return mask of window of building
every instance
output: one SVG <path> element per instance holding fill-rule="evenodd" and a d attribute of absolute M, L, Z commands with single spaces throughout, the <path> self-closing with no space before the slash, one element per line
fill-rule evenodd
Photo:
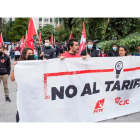
<path fill-rule="evenodd" d="M 46 24 L 42 25 L 44 26 L 48 25 Z"/>
<path fill-rule="evenodd" d="M 39 18 L 39 21 L 42 21 L 42 18 Z"/>
<path fill-rule="evenodd" d="M 9 21 L 12 21 L 12 18 L 9 18 Z"/>
<path fill-rule="evenodd" d="M 39 29 L 42 28 L 42 24 L 39 24 Z"/>
<path fill-rule="evenodd" d="M 52 22 L 52 18 L 50 18 L 50 22 Z"/>
<path fill-rule="evenodd" d="M 44 21 L 48 21 L 48 18 L 44 18 Z"/>

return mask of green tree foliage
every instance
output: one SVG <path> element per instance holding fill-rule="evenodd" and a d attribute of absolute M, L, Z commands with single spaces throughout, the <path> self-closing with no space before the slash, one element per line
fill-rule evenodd
<path fill-rule="evenodd" d="M 12 24 L 15 22 L 13 21 L 8 21 L 7 24 L 5 20 L 3 20 L 2 27 L 3 25 L 2 29 L 3 39 L 5 41 L 9 41 L 9 31 L 11 30 Z"/>
<path fill-rule="evenodd" d="M 63 26 L 60 31 L 62 35 L 64 36 L 60 38 L 63 39 L 68 40 L 70 35 L 71 30 L 73 33 L 74 38 L 78 39 L 80 42 L 81 34 L 82 34 L 83 22 L 85 23 L 86 34 L 87 40 L 92 39 L 97 39 L 101 40 L 104 34 L 103 35 L 106 26 L 105 26 L 108 20 L 107 18 L 59 18 L 59 20 L 63 25 Z"/>
<path fill-rule="evenodd" d="M 0 18 L 0 33 L 2 30 L 2 18 Z"/>
<path fill-rule="evenodd" d="M 105 32 L 104 39 L 104 40 L 108 40 L 113 38 L 114 36 L 118 36 L 119 39 L 123 38 L 132 33 L 134 33 L 140 31 L 140 19 L 138 18 L 110 18 Z"/>
<path fill-rule="evenodd" d="M 38 29 L 38 34 L 40 30 L 41 32 L 41 36 L 43 42 L 45 39 L 45 38 L 49 38 L 50 40 L 52 32 L 54 35 L 54 26 L 49 24 L 48 24 L 45 26 L 39 30 Z"/>
<path fill-rule="evenodd" d="M 28 26 L 29 18 L 16 18 L 13 24 L 12 25 L 11 30 L 9 32 L 9 41 L 20 41 L 21 38 L 24 34 L 25 36 L 26 30 L 28 30 Z"/>
<path fill-rule="evenodd" d="M 131 53 L 137 51 L 138 44 L 139 46 L 140 44 L 140 33 L 137 32 L 135 33 L 130 34 L 124 38 L 121 39 L 116 41 L 117 40 L 104 41 L 99 43 L 98 46 L 99 47 L 104 49 L 108 51 L 112 49 L 112 45 L 115 44 L 117 44 L 119 46 L 125 46 L 127 49 L 129 53 Z"/>
<path fill-rule="evenodd" d="M 71 30 L 73 31 L 73 35 L 76 39 L 80 40 L 82 31 L 82 23 L 85 22 L 86 36 L 88 41 L 90 39 L 94 40 L 97 39 L 101 41 L 109 40 L 115 37 L 116 36 L 118 36 L 119 39 L 123 38 L 132 33 L 139 32 L 140 30 L 140 19 L 138 18 L 59 18 L 59 19 L 57 18 L 63 25 L 59 31 L 58 32 L 60 31 L 62 36 L 61 35 L 61 40 L 68 40 Z"/>

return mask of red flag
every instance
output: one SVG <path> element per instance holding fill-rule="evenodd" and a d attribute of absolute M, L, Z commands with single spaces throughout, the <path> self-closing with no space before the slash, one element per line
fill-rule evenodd
<path fill-rule="evenodd" d="M 2 34 L 1 32 L 0 39 L 0 45 L 1 47 L 3 43 L 3 39 Z"/>
<path fill-rule="evenodd" d="M 73 39 L 73 35 L 71 30 L 70 39 Z"/>
<path fill-rule="evenodd" d="M 23 36 L 20 41 L 20 44 L 21 46 L 24 42 L 24 36 Z"/>
<path fill-rule="evenodd" d="M 27 40 L 27 30 L 25 36 L 25 41 L 24 42 L 28 41 Z"/>
<path fill-rule="evenodd" d="M 37 34 L 36 28 L 34 23 L 33 18 L 30 18 L 30 20 L 28 26 L 28 32 L 27 41 L 31 40 L 34 35 Z"/>
<path fill-rule="evenodd" d="M 81 38 L 79 50 L 79 54 L 81 54 L 82 50 L 86 49 L 85 48 L 86 36 L 86 35 L 84 21 L 83 24 L 83 29 Z"/>
<path fill-rule="evenodd" d="M 21 54 L 23 50 L 24 49 L 26 48 L 26 44 L 24 42 L 21 46 Z"/>
<path fill-rule="evenodd" d="M 34 42 L 33 37 L 28 41 L 25 43 L 29 46 L 28 47 L 32 49 L 34 53 Z"/>
<path fill-rule="evenodd" d="M 53 33 L 51 36 L 51 44 L 53 44 Z"/>
<path fill-rule="evenodd" d="M 41 38 L 41 31 L 39 31 L 39 46 L 41 41 L 42 41 Z"/>
<path fill-rule="evenodd" d="M 23 36 L 20 41 L 21 52 L 21 54 L 24 48 L 25 48 L 24 41 L 24 36 Z"/>

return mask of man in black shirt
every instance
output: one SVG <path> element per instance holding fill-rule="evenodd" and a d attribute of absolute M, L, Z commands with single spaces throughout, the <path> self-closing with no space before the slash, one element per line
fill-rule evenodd
<path fill-rule="evenodd" d="M 5 96 L 6 101 L 12 102 L 11 101 L 9 97 L 8 81 L 8 78 L 10 74 L 11 66 L 10 60 L 9 55 L 8 57 L 5 53 L 4 55 L 4 48 L 2 47 L 0 47 L 0 84 L 2 79 L 4 88 Z"/>
<path fill-rule="evenodd" d="M 111 50 L 108 54 L 108 57 L 115 57 L 119 56 L 119 52 L 117 50 L 118 47 L 115 43 L 112 47 L 112 52 Z"/>
<path fill-rule="evenodd" d="M 50 46 L 50 42 L 48 38 L 45 40 L 45 43 L 43 47 L 42 46 L 42 51 L 40 55 L 41 56 L 45 57 L 44 58 L 44 60 L 55 58 L 56 58 L 56 54 L 54 49 Z"/>

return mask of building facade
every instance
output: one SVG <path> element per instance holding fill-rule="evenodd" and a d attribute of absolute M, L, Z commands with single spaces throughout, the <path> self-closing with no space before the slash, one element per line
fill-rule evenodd
<path fill-rule="evenodd" d="M 36 18 L 37 17 L 33 18 L 35 23 L 36 28 L 37 30 L 41 28 L 42 28 L 48 24 L 50 24 L 54 26 L 54 28 L 56 28 L 60 25 L 59 22 L 55 22 L 55 18 L 49 17 L 42 17 Z M 14 21 L 15 19 L 15 17 L 10 18 L 12 17 L 5 17 L 7 18 L 3 18 L 6 22 L 10 21 Z"/>

